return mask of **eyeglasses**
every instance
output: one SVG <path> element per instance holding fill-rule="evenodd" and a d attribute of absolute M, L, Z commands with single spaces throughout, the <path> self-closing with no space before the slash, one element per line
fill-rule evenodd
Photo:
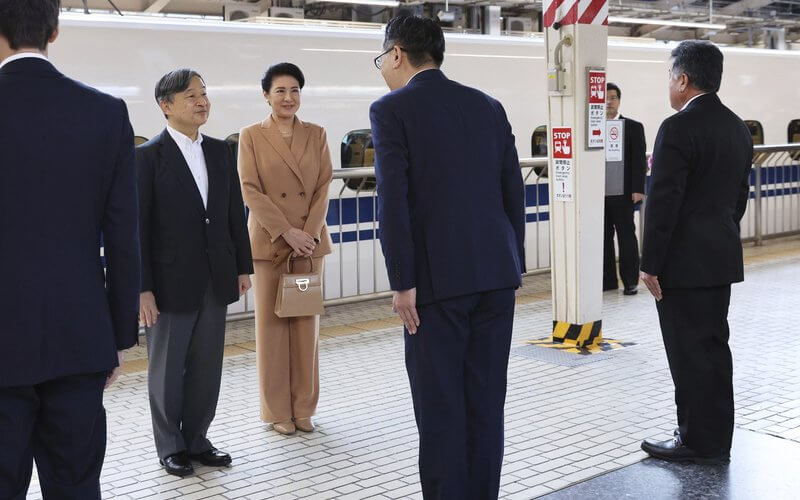
<path fill-rule="evenodd" d="M 396 47 L 402 51 L 406 51 L 407 50 L 402 47 L 398 46 L 394 46 L 389 49 L 381 53 L 381 54 L 374 58 L 374 64 L 377 69 L 380 70 L 383 64 L 384 56 L 388 54 L 390 52 Z"/>

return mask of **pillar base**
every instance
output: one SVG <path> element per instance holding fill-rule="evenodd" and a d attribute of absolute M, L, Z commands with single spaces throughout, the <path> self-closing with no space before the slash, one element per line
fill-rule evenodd
<path fill-rule="evenodd" d="M 573 324 L 565 322 L 553 321 L 553 325 L 552 342 L 581 347 L 589 347 L 598 345 L 602 340 L 602 320 L 581 324 Z"/>

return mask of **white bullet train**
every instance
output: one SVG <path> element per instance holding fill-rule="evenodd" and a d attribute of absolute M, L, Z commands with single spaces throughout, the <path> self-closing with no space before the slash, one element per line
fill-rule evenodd
<path fill-rule="evenodd" d="M 154 83 L 169 70 L 189 66 L 204 75 L 213 107 L 203 133 L 224 139 L 266 116 L 267 112 L 259 82 L 267 66 L 288 60 L 300 66 L 307 78 L 299 117 L 326 127 L 335 168 L 371 165 L 368 106 L 388 90 L 372 60 L 381 52 L 382 34 L 381 30 L 192 20 L 159 17 L 88 15 L 69 13 L 61 15 L 59 38 L 50 50 L 50 58 L 63 73 L 126 100 L 135 134 L 146 139 L 159 133 L 165 122 L 153 98 Z M 527 37 L 448 34 L 443 71 L 451 78 L 491 94 L 504 104 L 516 136 L 520 157 L 545 154 L 546 94 L 544 40 L 540 37 Z M 720 98 L 751 125 L 756 143 L 775 144 L 800 141 L 800 52 L 723 47 L 726 62 Z M 388 290 L 388 286 L 374 224 L 374 191 L 362 189 L 359 193 L 337 180 L 332 186 L 328 221 L 337 251 L 327 259 L 325 296 L 330 300 Z M 669 52 L 674 45 L 652 41 L 609 38 L 608 78 L 622 87 L 622 113 L 643 122 L 650 148 L 661 121 L 673 112 L 668 106 L 667 77 Z M 528 178 L 528 221 L 527 259 L 529 270 L 549 267 L 547 185 Z M 230 309 L 232 313 L 252 309 L 252 303 L 244 300 Z"/>

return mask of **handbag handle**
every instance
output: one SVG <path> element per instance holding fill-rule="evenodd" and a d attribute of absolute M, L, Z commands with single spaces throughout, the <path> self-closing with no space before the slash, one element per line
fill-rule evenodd
<path fill-rule="evenodd" d="M 292 260 L 291 255 L 287 260 L 287 271 L 290 275 L 292 273 L 291 262 Z M 307 257 L 310 263 L 310 272 L 313 272 L 313 260 L 311 256 Z"/>

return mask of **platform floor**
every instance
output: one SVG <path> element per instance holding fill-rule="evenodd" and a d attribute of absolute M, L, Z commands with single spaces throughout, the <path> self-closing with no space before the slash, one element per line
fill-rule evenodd
<path fill-rule="evenodd" d="M 219 410 L 209 435 L 216 446 L 234 455 L 233 467 L 225 469 L 199 468 L 195 476 L 183 479 L 167 475 L 159 466 L 152 442 L 143 347 L 130 352 L 125 375 L 106 394 L 109 434 L 108 450 L 102 479 L 104 498 L 258 499 L 267 498 L 296 499 L 420 498 L 417 470 L 417 439 L 404 365 L 401 329 L 386 300 L 329 309 L 323 323 L 320 351 L 321 394 L 316 433 L 283 437 L 259 421 L 252 320 L 230 323 Z M 501 499 L 529 499 L 564 490 L 552 498 L 613 498 L 594 494 L 591 479 L 600 476 L 624 485 L 620 476 L 636 477 L 653 468 L 638 447 L 644 437 L 668 437 L 675 426 L 672 387 L 652 299 L 642 285 L 638 296 L 626 297 L 619 292 L 604 293 L 604 336 L 623 342 L 621 348 L 590 356 L 553 354 L 540 347 L 532 354 L 524 341 L 547 337 L 551 327 L 549 274 L 527 278 L 518 300 L 506 408 L 506 442 Z M 785 492 L 800 492 L 800 433 L 800 337 L 796 325 L 800 324 L 800 239 L 794 238 L 747 249 L 746 283 L 734 286 L 730 316 L 734 359 L 737 432 L 732 465 L 721 474 L 721 485 L 710 493 L 680 489 L 694 469 L 657 470 L 644 489 L 616 490 L 615 498 L 753 498 L 786 499 Z M 739 458 L 751 454 L 751 445 L 766 437 L 787 473 L 759 476 Z M 41 498 L 35 477 L 28 498 Z M 747 491 L 727 487 L 725 482 L 747 484 Z"/>

